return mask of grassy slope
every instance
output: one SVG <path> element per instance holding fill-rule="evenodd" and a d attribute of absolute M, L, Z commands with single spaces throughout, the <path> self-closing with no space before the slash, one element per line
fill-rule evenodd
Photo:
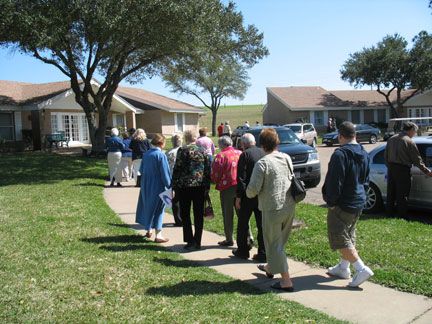
<path fill-rule="evenodd" d="M 270 293 L 263 293 L 244 283 L 219 274 L 212 270 L 182 259 L 178 254 L 169 252 L 135 234 L 131 229 L 126 228 L 104 202 L 102 195 L 103 178 L 106 174 L 106 161 L 40 154 L 24 154 L 15 156 L 0 156 L 0 168 L 2 175 L 0 183 L 0 322 L 36 322 L 45 321 L 68 322 L 91 322 L 98 321 L 121 322 L 129 321 L 176 322 L 335 322 L 335 320 L 295 303 L 282 301 Z"/>
<path fill-rule="evenodd" d="M 262 111 L 263 105 L 246 105 L 242 106 L 227 106 L 225 107 L 221 106 L 218 111 L 217 117 L 217 121 L 216 125 L 218 125 L 222 122 L 229 121 L 232 128 L 233 129 L 244 124 L 245 121 L 249 121 L 250 125 L 254 125 L 256 121 L 262 122 Z M 207 114 L 200 119 L 200 126 L 204 126 L 211 130 L 212 115 L 210 110 L 206 109 Z"/>

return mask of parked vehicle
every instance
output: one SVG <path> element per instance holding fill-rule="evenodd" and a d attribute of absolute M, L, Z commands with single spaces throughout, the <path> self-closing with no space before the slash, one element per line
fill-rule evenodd
<path fill-rule="evenodd" d="M 385 164 L 384 152 L 386 143 L 372 150 L 369 154 L 370 160 L 370 183 L 367 192 L 367 199 L 364 211 L 367 213 L 379 212 L 383 209 L 387 194 L 387 168 Z M 417 208 L 422 208 L 432 210 L 432 178 L 428 177 L 421 171 L 417 167 L 413 166 L 411 170 L 412 178 L 412 184 L 409 199 L 409 206 Z M 422 137 L 415 137 L 413 138 L 425 163 L 428 167 L 432 167 L 432 138 L 427 136 Z"/>
<path fill-rule="evenodd" d="M 317 143 L 317 133 L 313 124 L 309 123 L 291 123 L 293 124 L 288 124 L 282 125 L 289 128 L 296 134 L 298 138 L 304 142 L 306 144 L 315 147 Z"/>
<path fill-rule="evenodd" d="M 301 141 L 298 138 L 292 130 L 286 127 L 280 126 L 275 127 L 271 126 L 262 126 L 258 127 L 254 127 L 247 129 L 237 129 L 235 133 L 232 137 L 234 145 L 239 149 L 241 149 L 241 136 L 245 133 L 251 133 L 255 137 L 258 147 L 259 145 L 259 134 L 263 128 L 274 128 L 278 134 L 280 141 L 278 148 L 281 152 L 288 154 L 291 158 L 294 166 L 294 172 L 297 177 L 304 182 L 305 186 L 309 188 L 317 186 L 321 180 L 320 163 L 318 153 L 316 149 L 310 146 L 306 145 Z"/>
<path fill-rule="evenodd" d="M 411 118 L 394 118 L 389 120 L 388 127 L 383 137 L 384 141 L 387 141 L 391 137 L 402 130 L 404 122 L 410 121 L 416 123 L 419 127 L 418 134 L 419 136 L 428 135 L 432 135 L 432 117 L 413 117 Z"/>
<path fill-rule="evenodd" d="M 377 128 L 375 128 L 367 124 L 357 124 L 353 126 L 355 126 L 356 130 L 356 134 L 357 142 L 368 142 L 374 145 L 381 137 L 381 131 Z M 338 143 L 338 134 L 339 136 L 338 130 L 334 132 L 323 135 L 323 144 L 326 144 L 327 146 L 331 146 Z"/>

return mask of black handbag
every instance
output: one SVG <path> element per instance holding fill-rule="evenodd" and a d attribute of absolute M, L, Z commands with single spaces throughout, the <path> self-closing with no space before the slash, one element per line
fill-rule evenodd
<path fill-rule="evenodd" d="M 292 169 L 291 168 L 289 161 L 287 159 L 286 163 L 287 161 L 288 168 L 292 175 L 291 186 L 291 194 L 296 203 L 298 203 L 305 199 L 306 195 L 306 189 L 302 181 L 296 177 Z"/>
<path fill-rule="evenodd" d="M 210 220 L 214 218 L 214 213 L 211 200 L 209 195 L 210 194 L 206 193 L 204 204 L 204 219 L 206 220 Z"/>

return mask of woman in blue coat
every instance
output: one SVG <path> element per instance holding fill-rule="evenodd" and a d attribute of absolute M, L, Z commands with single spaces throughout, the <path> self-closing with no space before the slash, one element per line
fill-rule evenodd
<path fill-rule="evenodd" d="M 165 136 L 156 133 L 150 143 L 154 146 L 143 155 L 140 171 L 141 175 L 141 181 L 140 192 L 136 214 L 136 222 L 144 226 L 147 231 L 146 237 L 150 238 L 152 235 L 152 228 L 156 230 L 155 243 L 163 243 L 169 241 L 162 236 L 162 228 L 165 205 L 158 195 L 171 186 L 171 181 L 168 161 L 166 155 L 161 151 L 165 146 Z"/>

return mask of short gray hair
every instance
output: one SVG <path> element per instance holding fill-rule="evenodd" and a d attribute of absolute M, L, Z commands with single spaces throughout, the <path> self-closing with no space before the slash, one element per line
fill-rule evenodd
<path fill-rule="evenodd" d="M 189 144 L 194 142 L 195 140 L 196 142 L 197 137 L 196 133 L 191 130 L 186 130 L 183 135 L 184 135 L 184 140 L 186 144 Z"/>
<path fill-rule="evenodd" d="M 413 130 L 418 131 L 418 127 L 415 123 L 408 121 L 403 124 L 403 130 L 405 131 L 409 131 Z"/>
<path fill-rule="evenodd" d="M 245 133 L 241 138 L 241 143 L 242 141 L 243 145 L 250 146 L 256 145 L 256 141 L 254 135 L 250 133 Z"/>
<path fill-rule="evenodd" d="M 119 134 L 119 130 L 118 129 L 114 127 L 114 128 L 111 129 L 111 136 L 118 136 Z"/>
<path fill-rule="evenodd" d="M 225 148 L 233 145 L 233 143 L 232 139 L 228 136 L 224 135 L 225 136 L 220 137 L 218 141 L 219 148 L 220 147 L 221 147 Z"/>
<path fill-rule="evenodd" d="M 177 147 L 181 146 L 182 144 L 182 138 L 180 134 L 174 134 L 171 139 L 172 144 L 174 148 Z"/>

